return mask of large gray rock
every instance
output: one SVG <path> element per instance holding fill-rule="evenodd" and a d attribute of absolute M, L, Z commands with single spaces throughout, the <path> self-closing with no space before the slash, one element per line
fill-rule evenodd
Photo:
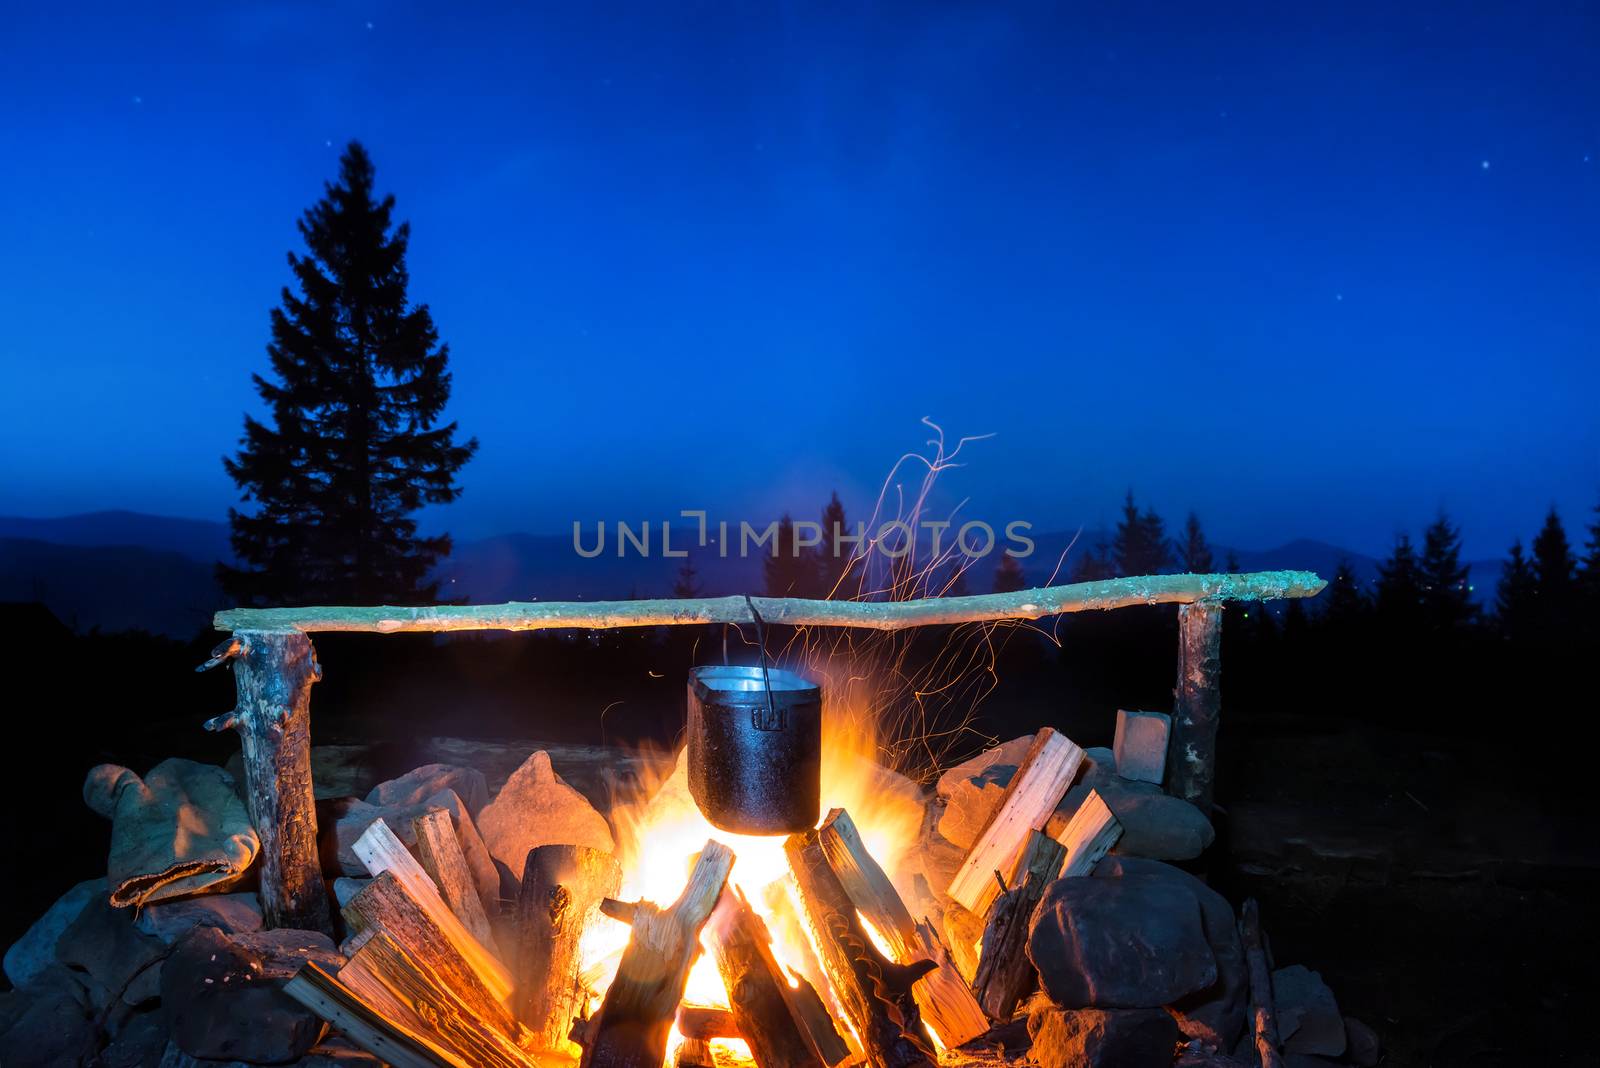
<path fill-rule="evenodd" d="M 520 882 L 528 853 L 535 846 L 547 844 L 583 845 L 613 853 L 615 846 L 611 831 L 604 818 L 581 793 L 565 783 L 554 771 L 547 752 L 536 751 L 513 773 L 491 803 L 481 811 L 477 826 L 491 855 Z"/>
<path fill-rule="evenodd" d="M 169 944 L 176 942 L 198 926 L 212 926 L 232 935 L 260 931 L 264 918 L 255 892 L 204 895 L 200 897 L 155 903 L 139 911 L 133 923 L 139 931 L 159 938 Z"/>
<path fill-rule="evenodd" d="M 106 893 L 106 882 L 103 877 L 78 883 L 64 894 L 5 952 L 3 962 L 4 973 L 14 987 L 24 987 L 48 969 L 56 965 L 56 943 L 62 934 L 78 917 L 91 900 Z"/>
<path fill-rule="evenodd" d="M 72 1068 L 89 1065 L 101 1043 L 101 1035 L 95 1024 L 96 1004 L 77 976 L 61 965 L 54 965 L 36 974 L 28 988 L 0 993 L 0 1064 L 8 1068 Z"/>
<path fill-rule="evenodd" d="M 1047 825 L 1047 833 L 1059 833 L 1092 790 L 1099 792 L 1124 829 L 1112 852 L 1116 854 L 1159 860 L 1187 860 L 1198 856 L 1215 838 L 1214 829 L 1205 815 L 1187 801 L 1167 795 L 1156 784 L 1127 780 L 1116 773 L 1111 750 L 1100 747 L 1087 749 L 1084 769 L 1076 785 L 1067 792 Z"/>
<path fill-rule="evenodd" d="M 169 1041 L 164 1013 L 157 1007 L 134 1014 L 121 1024 L 116 1034 L 100 1053 L 96 1062 L 96 1068 L 158 1068 Z"/>
<path fill-rule="evenodd" d="M 135 927 L 132 910 L 113 907 L 105 896 L 95 896 L 56 941 L 56 957 L 63 965 L 84 973 L 91 982 L 86 984 L 100 1006 L 104 1007 L 119 999 L 131 1007 L 150 1000 L 158 995 L 162 962 L 169 952 L 169 946 L 159 938 L 144 934 Z"/>
<path fill-rule="evenodd" d="M 1285 1052 L 1318 1056 L 1339 1057 L 1344 1054 L 1346 1045 L 1346 1027 L 1332 991 L 1322 980 L 1320 974 L 1301 965 L 1292 965 L 1273 971 L 1271 979 L 1279 1033 Z"/>
<path fill-rule="evenodd" d="M 1379 1037 L 1373 1029 L 1354 1017 L 1345 1016 L 1346 1049 L 1343 1057 L 1349 1064 L 1362 1068 L 1375 1068 L 1381 1058 L 1381 1045 Z"/>
<path fill-rule="evenodd" d="M 1028 1030 L 1033 1040 L 1029 1060 L 1043 1068 L 1135 1068 L 1170 1065 L 1181 1036 L 1173 1019 L 1160 1009 L 1064 1009 L 1057 1006 L 1037 1006 L 1028 1016 Z"/>
<path fill-rule="evenodd" d="M 469 814 L 475 819 L 490 800 L 485 775 L 476 769 L 439 763 L 419 767 L 402 776 L 379 784 L 371 790 L 365 799 L 367 803 L 381 807 L 402 808 L 418 805 L 444 790 L 452 790 L 460 798 Z"/>
<path fill-rule="evenodd" d="M 1200 1040 L 1214 1049 L 1231 1050 L 1246 1025 L 1248 1006 L 1248 974 L 1232 908 L 1224 898 L 1195 876 L 1162 862 L 1132 857 L 1108 856 L 1094 870 L 1095 878 L 1161 879 L 1192 892 L 1200 906 L 1204 933 L 1216 964 L 1217 978 L 1213 984 L 1166 1006 L 1187 1038 Z"/>
<path fill-rule="evenodd" d="M 969 850 L 1002 800 L 1007 786 L 1034 740 L 1034 735 L 1025 735 L 992 748 L 946 771 L 937 782 L 936 795 L 943 803 L 938 825 L 939 834 L 961 851 Z"/>
<path fill-rule="evenodd" d="M 238 1060 L 256 1064 L 288 1064 L 305 1055 L 325 1033 L 326 1025 L 318 1016 L 283 993 L 282 986 L 307 960 L 334 971 L 344 962 L 326 936 L 311 931 L 277 930 L 230 936 L 215 928 L 199 927 L 177 944 L 162 971 L 161 997 L 174 1045 L 184 1054 L 207 1060 Z"/>
<path fill-rule="evenodd" d="M 1205 934 L 1200 903 L 1186 887 L 1161 878 L 1060 878 L 1049 887 L 1032 920 L 1027 951 L 1039 974 L 1042 988 L 1057 1005 L 1067 1008 L 1159 1008 L 1216 983 L 1217 966 Z"/>

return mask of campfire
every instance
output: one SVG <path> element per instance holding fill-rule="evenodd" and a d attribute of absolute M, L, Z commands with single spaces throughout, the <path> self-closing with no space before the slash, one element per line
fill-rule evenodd
<path fill-rule="evenodd" d="M 160 999 L 168 1057 L 292 1064 L 321 1041 L 344 1041 L 397 1068 L 512 1068 L 577 1061 L 585 1068 L 833 1068 L 845 1064 L 887 1068 L 1028 1058 L 1048 1068 L 1182 1063 L 1231 1065 L 1230 1051 L 1273 1066 L 1280 1050 L 1335 1056 L 1369 1049 L 1312 971 L 1273 967 L 1254 911 L 1241 924 L 1221 895 L 1169 862 L 1195 858 L 1209 843 L 1221 600 L 1310 595 L 1321 581 L 1299 573 L 1128 578 L 998 595 L 870 605 L 745 598 L 579 605 L 233 611 L 217 618 L 236 631 L 205 666 L 232 663 L 239 707 L 207 725 L 243 736 L 238 796 L 217 767 L 170 760 L 145 776 L 107 765 L 91 773 L 85 797 L 114 820 L 109 895 L 92 907 L 77 889 L 37 925 L 59 961 L 136 1006 Z M 1164 601 L 1179 604 L 1179 665 L 1174 713 L 1120 711 L 1113 749 L 1086 749 L 1048 725 L 943 771 L 931 791 L 883 764 L 876 708 L 812 700 L 809 681 L 771 667 L 711 669 L 709 689 L 690 690 L 689 744 L 593 806 L 543 750 L 528 755 L 492 796 L 482 770 L 436 763 L 327 806 L 313 802 L 308 693 L 320 674 L 307 630 L 397 631 L 759 621 L 879 628 L 1018 617 Z M 696 705 L 722 686 L 721 729 Z M 253 892 L 228 893 L 256 860 Z M 124 850 L 124 822 L 143 848 Z"/>

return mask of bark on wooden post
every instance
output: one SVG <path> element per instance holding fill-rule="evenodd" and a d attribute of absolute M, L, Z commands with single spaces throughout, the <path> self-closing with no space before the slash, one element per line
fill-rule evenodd
<path fill-rule="evenodd" d="M 266 927 L 292 927 L 333 933 L 328 897 L 318 860 L 317 831 L 310 760 L 309 691 L 321 674 L 311 642 L 303 632 L 241 632 L 219 647 L 201 670 L 232 660 L 237 693 L 235 710 L 206 722 L 206 730 L 236 729 L 241 739 L 247 808 L 261 844 L 260 898 Z"/>
<path fill-rule="evenodd" d="M 1215 743 L 1220 713 L 1220 654 L 1223 606 L 1213 601 L 1179 605 L 1179 649 L 1175 707 L 1169 748 L 1167 792 L 1191 802 L 1208 815 L 1211 811 L 1215 769 Z"/>

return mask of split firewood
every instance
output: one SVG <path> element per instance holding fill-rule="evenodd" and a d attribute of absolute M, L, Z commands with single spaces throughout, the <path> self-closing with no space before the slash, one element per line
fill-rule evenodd
<path fill-rule="evenodd" d="M 718 1038 L 743 1038 L 731 1009 L 719 1007 L 684 1003 L 677 1009 L 676 1026 L 680 1034 L 686 1038 L 707 1041 Z"/>
<path fill-rule="evenodd" d="M 944 911 L 942 925 L 946 944 L 950 949 L 952 959 L 964 980 L 970 984 L 975 979 L 981 941 L 985 925 L 983 919 L 953 900 L 948 902 Z"/>
<path fill-rule="evenodd" d="M 487 948 L 472 935 L 445 902 L 434 882 L 382 818 L 374 821 L 353 845 L 353 850 L 374 878 L 390 873 L 405 893 L 480 977 L 496 999 L 504 1003 L 509 997 L 514 984 L 510 972 Z"/>
<path fill-rule="evenodd" d="M 499 950 L 492 932 L 487 912 L 466 861 L 449 812 L 442 809 L 436 809 L 413 819 L 412 825 L 417 845 L 417 857 L 423 869 L 432 879 L 446 904 L 471 934 L 492 953 L 499 957 Z"/>
<path fill-rule="evenodd" d="M 1030 920 L 1048 885 L 1056 878 L 1067 852 L 1057 841 L 1041 833 L 1033 832 L 1011 881 L 995 901 L 984 932 L 974 988 L 984 1011 L 996 1021 L 1010 1021 L 1017 1004 L 1032 990 L 1037 978 L 1035 969 L 1026 952 Z"/>
<path fill-rule="evenodd" d="M 650 902 L 639 902 L 634 914 L 630 939 L 600 1008 L 582 1058 L 582 1068 L 660 1068 L 666 1056 L 668 1039 L 689 971 L 699 949 L 699 936 L 721 893 L 734 860 L 731 849 L 710 839 L 697 857 L 686 888 L 669 908 L 663 909 Z"/>
<path fill-rule="evenodd" d="M 1123 828 L 1099 793 L 1091 789 L 1082 803 L 1063 828 L 1053 837 L 1065 848 L 1066 856 L 1060 873 L 1062 877 L 1087 876 L 1121 836 Z"/>
<path fill-rule="evenodd" d="M 1257 902 L 1252 898 L 1242 903 L 1239 930 L 1247 964 L 1252 1012 L 1252 1027 L 1254 1042 L 1262 1068 L 1282 1068 L 1283 1062 L 1278 1049 L 1279 1042 L 1271 981 L 1271 971 L 1264 946 Z"/>
<path fill-rule="evenodd" d="M 790 989 L 772 951 L 769 932 L 737 887 L 726 886 L 704 934 L 728 995 L 734 1026 L 748 1044 L 759 1068 L 825 1068 L 824 1061 L 789 1000 Z"/>
<path fill-rule="evenodd" d="M 805 919 L 832 985 L 840 997 L 871 1068 L 931 1068 L 937 1058 L 910 990 L 915 981 L 936 966 L 931 960 L 903 966 L 886 958 L 871 942 L 844 887 L 828 860 L 816 830 L 791 835 L 785 842 L 785 850 L 798 891 Z"/>
<path fill-rule="evenodd" d="M 535 1049 L 577 1053 L 568 1038 L 572 1022 L 587 1006 L 587 991 L 580 979 L 581 962 L 579 948 L 582 936 L 598 913 L 601 898 L 618 891 L 622 875 L 614 854 L 580 845 L 541 845 L 528 851 L 515 914 L 518 991 L 514 1003 L 518 1018 L 532 1031 Z"/>
<path fill-rule="evenodd" d="M 929 924 L 916 924 L 889 878 L 865 846 L 847 811 L 833 808 L 818 831 L 824 853 L 854 906 L 891 947 L 896 962 L 905 966 L 919 960 L 931 960 L 938 966 L 914 984 L 911 991 L 921 1010 L 923 1021 L 946 1047 L 960 1046 L 988 1030 L 990 1024 L 978 1002 L 957 970 L 947 947 Z"/>
<path fill-rule="evenodd" d="M 387 1011 L 392 1015 L 407 1013 L 426 1028 L 425 1033 L 457 1053 L 468 1063 L 481 1068 L 532 1068 L 534 1062 L 503 1032 L 480 1018 L 427 963 L 407 953 L 384 932 L 376 931 L 339 972 L 339 979 L 352 989 L 371 997 L 376 1007 L 387 994 Z"/>
<path fill-rule="evenodd" d="M 675 1068 L 715 1068 L 715 1060 L 709 1043 L 705 1040 L 685 1037 L 679 1046 L 674 1059 Z"/>
<path fill-rule="evenodd" d="M 284 986 L 284 993 L 326 1021 L 357 1045 L 395 1068 L 475 1068 L 472 1064 L 440 1046 L 437 1041 L 397 1022 L 395 1016 L 373 1005 L 314 963 L 306 963 Z"/>
<path fill-rule="evenodd" d="M 986 917 L 999 890 L 993 873 L 1010 871 L 1033 831 L 1041 831 L 1075 777 L 1084 758 L 1084 750 L 1048 726 L 1039 731 L 984 830 L 979 835 L 948 889 L 949 896 L 977 915 Z"/>
<path fill-rule="evenodd" d="M 358 932 L 369 930 L 382 931 L 414 958 L 426 962 L 440 977 L 441 981 L 481 1018 L 508 1037 L 518 1034 L 517 1026 L 504 1004 L 488 985 L 488 980 L 446 935 L 435 920 L 434 911 L 424 908 L 408 892 L 391 869 L 382 873 L 352 899 L 342 911 L 347 923 Z"/>

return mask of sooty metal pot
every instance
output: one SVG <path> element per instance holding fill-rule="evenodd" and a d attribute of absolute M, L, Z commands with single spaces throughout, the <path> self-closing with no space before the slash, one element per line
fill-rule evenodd
<path fill-rule="evenodd" d="M 793 673 L 774 668 L 735 666 L 702 666 L 690 671 L 688 690 L 688 773 L 690 790 L 704 816 L 717 828 L 743 834 L 785 834 L 812 829 L 820 813 L 821 687 Z"/>

